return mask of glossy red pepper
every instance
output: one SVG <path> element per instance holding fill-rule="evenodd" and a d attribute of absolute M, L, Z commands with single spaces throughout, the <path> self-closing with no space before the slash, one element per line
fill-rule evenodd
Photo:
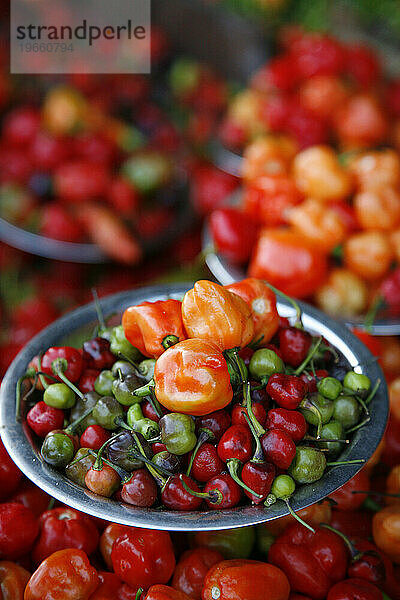
<path fill-rule="evenodd" d="M 50 375 L 55 376 L 55 375 L 52 369 L 52 363 L 57 359 L 61 358 L 67 360 L 67 368 L 64 372 L 64 374 L 72 383 L 76 383 L 80 378 L 83 368 L 83 361 L 81 353 L 76 348 L 66 346 L 64 347 L 52 347 L 47 350 L 43 356 L 41 362 L 41 367 L 43 372 Z"/>
<path fill-rule="evenodd" d="M 248 487 L 258 494 L 258 496 L 256 496 L 244 488 L 244 493 L 249 497 L 254 504 L 259 504 L 265 500 L 270 492 L 271 486 L 276 474 L 275 467 L 271 463 L 252 461 L 248 461 L 243 466 L 241 473 L 241 479 Z"/>
<path fill-rule="evenodd" d="M 224 433 L 218 444 L 218 455 L 223 462 L 227 462 L 231 459 L 235 459 L 239 460 L 243 463 L 248 461 L 251 457 L 252 449 L 252 436 L 249 428 L 242 425 L 233 425 Z"/>
<path fill-rule="evenodd" d="M 119 578 L 134 588 L 139 587 L 147 588 L 158 583 L 163 584 L 167 583 L 172 576 L 175 566 L 175 557 L 169 532 L 142 529 L 138 528 L 133 528 L 128 532 L 122 535 L 114 542 L 111 553 L 111 558 L 114 571 Z"/>
<path fill-rule="evenodd" d="M 21 483 L 16 491 L 10 499 L 11 502 L 19 502 L 31 510 L 36 517 L 39 517 L 48 507 L 51 500 L 51 497 L 29 480 L 25 478 Z"/>
<path fill-rule="evenodd" d="M 381 592 L 378 587 L 363 579 L 357 578 L 349 578 L 334 585 L 329 591 L 327 596 L 327 600 L 382 600 L 383 597 Z"/>
<path fill-rule="evenodd" d="M 370 488 L 370 481 L 367 473 L 365 469 L 359 471 L 359 472 L 345 484 L 329 497 L 336 502 L 335 509 L 344 511 L 349 510 L 355 510 L 361 507 L 367 496 L 367 494 L 352 493 L 355 492 L 364 491 L 368 492 Z"/>
<path fill-rule="evenodd" d="M 80 378 L 77 384 L 78 389 L 84 394 L 94 390 L 94 385 L 97 378 L 101 371 L 94 369 L 85 369 L 82 373 Z"/>
<path fill-rule="evenodd" d="M 197 452 L 192 464 L 191 474 L 195 480 L 201 483 L 204 483 L 216 476 L 224 470 L 225 466 L 218 455 L 217 448 L 213 445 L 211 443 L 205 442 L 200 447 Z"/>
<path fill-rule="evenodd" d="M 205 547 L 201 547 L 186 551 L 180 558 L 175 569 L 171 584 L 173 588 L 186 594 L 195 600 L 201 600 L 203 583 L 209 569 L 217 563 L 223 560 L 223 556 L 218 551 Z"/>
<path fill-rule="evenodd" d="M 135 506 L 150 507 L 154 504 L 157 498 L 158 494 L 157 486 L 154 479 L 147 470 L 147 469 L 135 469 L 128 480 L 124 482 L 120 492 L 122 501 Z"/>
<path fill-rule="evenodd" d="M 238 559 L 219 562 L 208 571 L 205 580 L 202 595 L 202 600 L 236 600 L 240 598 L 240 600 L 288 600 L 290 591 L 289 582 L 284 572 L 273 565 L 257 561 L 242 559 Z"/>
<path fill-rule="evenodd" d="M 39 437 L 44 438 L 49 433 L 54 430 L 60 429 L 63 427 L 65 415 L 63 410 L 61 409 L 49 406 L 43 401 L 39 401 L 27 412 L 27 421 L 30 427 Z"/>
<path fill-rule="evenodd" d="M 144 599 L 145 600 L 190 600 L 189 596 L 181 591 L 175 589 L 171 587 L 164 585 L 153 585 L 148 591 Z"/>
<path fill-rule="evenodd" d="M 340 531 L 352 540 L 357 537 L 361 537 L 367 539 L 372 537 L 372 515 L 370 511 L 364 510 L 356 510 L 358 511 L 348 510 L 344 511 L 333 508 L 332 513 L 332 517 L 330 523 L 332 527 Z"/>
<path fill-rule="evenodd" d="M 89 598 L 89 600 L 110 600 L 113 598 L 119 598 L 119 591 L 122 585 L 122 584 L 118 577 L 113 573 L 98 571 L 99 587 L 95 591 Z"/>
<path fill-rule="evenodd" d="M 207 481 L 203 491 L 204 493 L 209 494 L 209 498 L 205 498 L 206 503 L 209 508 L 216 510 L 231 508 L 235 507 L 240 503 L 242 496 L 242 492 L 240 487 L 232 478 L 228 473 L 220 473 Z"/>
<path fill-rule="evenodd" d="M 254 241 L 257 235 L 259 226 L 255 220 L 249 215 L 235 208 L 220 208 L 213 211 L 209 218 L 209 224 L 212 237 L 216 249 L 231 262 L 235 264 L 241 264 L 246 262 L 250 257 L 252 250 Z"/>
<path fill-rule="evenodd" d="M 110 342 L 104 338 L 98 337 L 83 342 L 83 349 L 82 356 L 87 368 L 101 370 L 110 369 L 116 360 L 116 358 L 110 350 Z"/>
<path fill-rule="evenodd" d="M 182 484 L 182 478 L 186 485 L 193 491 L 198 493 L 202 492 L 193 479 L 184 475 L 174 475 L 168 479 L 161 492 L 161 499 L 164 505 L 171 510 L 189 511 L 198 510 L 202 503 L 202 498 L 197 497 L 187 491 Z"/>
<path fill-rule="evenodd" d="M 281 536 L 277 538 L 271 547 L 268 555 L 269 561 L 283 569 L 289 580 L 292 591 L 307 595 L 316 600 L 323 600 L 333 584 L 345 578 L 348 562 L 347 550 L 343 541 L 337 534 L 318 526 L 313 533 L 297 522 L 287 528 Z"/>
<path fill-rule="evenodd" d="M 82 434 L 80 438 L 80 446 L 86 448 L 90 448 L 94 450 L 99 450 L 100 448 L 110 437 L 109 432 L 99 425 L 89 425 Z"/>
<path fill-rule="evenodd" d="M 23 600 L 25 587 L 30 577 L 30 573 L 20 565 L 9 561 L 0 561 L 0 592 L 2 600 Z"/>
<path fill-rule="evenodd" d="M 105 529 L 102 534 L 100 538 L 100 542 L 99 547 L 102 557 L 109 570 L 112 570 L 112 566 L 111 555 L 112 547 L 117 538 L 125 533 L 130 531 L 132 529 L 128 526 L 122 525 L 114 523 L 110 523 Z"/>
<path fill-rule="evenodd" d="M 300 442 L 304 437 L 307 431 L 308 426 L 303 414 L 298 411 L 288 410 L 284 408 L 275 408 L 268 411 L 267 418 L 265 424 L 266 429 L 276 429 L 281 430 L 284 432 L 296 443 Z"/>
<path fill-rule="evenodd" d="M 40 563 L 54 552 L 68 548 L 74 548 L 82 550 L 89 555 L 95 551 L 99 542 L 99 534 L 95 525 L 89 517 L 71 508 L 61 507 L 44 512 L 41 516 L 39 521 L 40 529 L 39 536 L 33 550 L 32 557 L 36 564 Z"/>
<path fill-rule="evenodd" d="M 39 531 L 39 526 L 36 518 L 31 510 L 20 503 L 14 502 L 0 504 L 0 558 L 6 558 L 11 560 L 18 559 L 30 551 Z"/>
<path fill-rule="evenodd" d="M 231 412 L 232 422 L 233 425 L 241 425 L 246 426 L 247 424 L 246 418 L 244 414 L 248 415 L 247 408 L 242 406 L 241 404 L 235 404 Z M 264 426 L 266 420 L 267 414 L 266 410 L 261 403 L 253 403 L 252 408 L 255 419 L 259 422 L 261 426 Z"/>
<path fill-rule="evenodd" d="M 206 415 L 198 417 L 196 420 L 196 431 L 199 431 L 201 429 L 207 429 L 211 431 L 216 441 L 220 440 L 224 432 L 228 429 L 231 424 L 231 417 L 229 413 L 224 409 L 220 409 L 222 410 L 214 411 Z"/>
<path fill-rule="evenodd" d="M 280 469 L 287 470 L 292 462 L 296 454 L 296 447 L 293 440 L 285 431 L 278 429 L 270 429 L 261 437 L 261 445 L 266 460 Z"/>
<path fill-rule="evenodd" d="M 301 329 L 294 327 L 284 327 L 279 329 L 278 335 L 279 339 L 279 348 L 283 361 L 291 366 L 296 367 L 300 365 L 306 357 L 312 343 L 312 339 L 309 333 Z"/>
<path fill-rule="evenodd" d="M 54 553 L 41 563 L 30 579 L 25 590 L 24 600 L 88 600 L 99 584 L 99 579 L 96 571 L 90 564 L 87 556 L 83 551 L 75 549 L 65 549 Z"/>
<path fill-rule="evenodd" d="M 288 375 L 281 373 L 271 375 L 266 386 L 266 391 L 272 399 L 279 407 L 292 410 L 296 409 L 305 397 L 307 393 L 307 387 L 301 378 L 293 375 Z"/>
<path fill-rule="evenodd" d="M 183 324 L 181 310 L 182 303 L 179 300 L 169 299 L 167 300 L 152 302 L 142 302 L 141 304 L 127 308 L 124 313 L 122 319 L 122 323 L 126 337 L 134 347 L 138 348 L 141 353 L 148 357 L 158 358 L 170 345 L 168 341 L 169 336 L 176 338 L 175 343 L 186 339 L 186 335 Z"/>
<path fill-rule="evenodd" d="M 17 488 L 21 480 L 22 474 L 21 472 L 12 460 L 6 450 L 0 438 L 0 501 L 6 500 Z"/>

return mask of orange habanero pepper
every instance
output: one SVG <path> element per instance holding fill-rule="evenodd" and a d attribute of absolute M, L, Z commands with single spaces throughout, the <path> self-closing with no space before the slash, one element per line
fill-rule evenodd
<path fill-rule="evenodd" d="M 372 525 L 373 538 L 376 545 L 381 550 L 395 563 L 400 564 L 400 505 L 394 505 L 385 507 L 374 515 Z"/>
<path fill-rule="evenodd" d="M 95 590 L 99 583 L 97 572 L 91 565 L 85 552 L 77 549 L 66 549 L 55 552 L 42 562 L 30 579 L 25 590 L 24 600 L 88 600 L 90 596 Z"/>
<path fill-rule="evenodd" d="M 13 562 L 7 561 L 0 561 L 0 597 L 6 600 L 23 600 L 25 587 L 30 577 L 30 573 L 22 567 Z"/>
<path fill-rule="evenodd" d="M 251 316 L 254 326 L 254 338 L 258 340 L 262 337 L 261 344 L 269 342 L 276 332 L 279 326 L 279 317 L 276 306 L 276 297 L 274 292 L 261 280 L 254 278 L 248 278 L 241 281 L 225 286 L 228 290 L 241 297 L 251 309 Z"/>
<path fill-rule="evenodd" d="M 201 339 L 187 339 L 171 347 L 157 360 L 154 373 L 155 393 L 159 402 L 170 411 L 197 416 L 204 415 L 223 408 L 231 402 L 233 395 L 227 364 L 223 355 L 215 344 Z"/>
<path fill-rule="evenodd" d="M 325 254 L 315 247 L 312 243 L 293 231 L 285 229 L 263 229 L 254 250 L 249 269 L 250 276 L 266 280 L 288 295 L 300 298 L 311 296 L 324 281 L 327 269 L 327 258 Z"/>
<path fill-rule="evenodd" d="M 131 528 L 128 526 L 122 525 L 115 523 L 110 523 L 103 532 L 100 538 L 99 548 L 104 561 L 108 568 L 112 571 L 112 566 L 111 555 L 112 547 L 117 538 L 123 535 L 128 532 Z"/>
<path fill-rule="evenodd" d="M 159 585 L 153 585 L 148 591 L 145 597 L 145 600 L 191 600 L 191 598 L 186 594 L 180 591 L 165 585 L 157 584 Z"/>
<path fill-rule="evenodd" d="M 181 341 L 187 338 L 183 324 L 181 310 L 181 303 L 179 300 L 169 299 L 167 300 L 152 302 L 142 302 L 141 304 L 127 308 L 124 313 L 122 319 L 122 323 L 125 335 L 129 342 L 143 354 L 150 357 L 157 358 L 172 344 L 167 342 L 170 335 L 173 338 L 178 338 L 177 341 Z"/>
<path fill-rule="evenodd" d="M 282 570 L 270 564 L 252 560 L 238 559 L 219 562 L 210 569 L 206 577 L 202 593 L 202 600 L 245 600 L 288 600 L 290 591 L 288 579 Z"/>
<path fill-rule="evenodd" d="M 219 284 L 210 281 L 200 280 L 185 295 L 182 302 L 182 316 L 184 325 L 189 337 L 202 339 L 216 344 L 221 351 L 237 347 L 245 347 L 254 337 L 254 326 L 251 317 L 251 310 L 244 300 Z"/>

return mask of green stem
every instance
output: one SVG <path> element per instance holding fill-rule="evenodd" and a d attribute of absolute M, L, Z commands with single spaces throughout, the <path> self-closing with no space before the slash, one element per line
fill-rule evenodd
<path fill-rule="evenodd" d="M 265 282 L 266 284 L 275 294 L 280 296 L 287 300 L 294 308 L 296 312 L 296 320 L 295 325 L 299 326 L 299 324 L 302 328 L 302 312 L 300 307 L 298 303 L 292 298 L 271 284 L 267 282 Z"/>
<path fill-rule="evenodd" d="M 260 440 L 248 416 L 244 410 L 242 410 L 242 414 L 246 421 L 250 429 L 256 444 L 256 448 L 251 462 L 258 463 L 264 463 L 265 461 L 264 456 L 261 445 Z"/>
<path fill-rule="evenodd" d="M 367 417 L 367 418 L 360 423 L 347 430 L 346 429 L 346 433 L 352 433 L 363 427 L 365 425 L 371 421 L 370 416 Z"/>
<path fill-rule="evenodd" d="M 155 412 L 159 418 L 162 418 L 163 414 L 160 403 L 158 401 L 155 394 L 155 393 L 153 386 L 150 390 L 150 396 L 148 400 L 152 407 Z"/>
<path fill-rule="evenodd" d="M 54 508 L 55 502 L 56 501 L 54 497 L 51 497 L 50 499 L 46 510 L 48 511 L 53 509 Z"/>
<path fill-rule="evenodd" d="M 15 407 L 16 413 L 16 420 L 17 422 L 21 420 L 21 414 L 22 392 L 22 386 L 25 380 L 31 378 L 27 375 L 25 374 L 19 378 L 16 385 L 16 403 Z"/>
<path fill-rule="evenodd" d="M 41 384 L 44 389 L 47 389 L 48 385 L 46 381 L 41 372 L 42 370 L 42 365 L 41 361 L 42 357 L 42 353 L 39 353 L 38 356 L 38 370 L 39 380 Z"/>
<path fill-rule="evenodd" d="M 391 493 L 374 491 L 372 490 L 368 490 L 370 491 L 353 491 L 350 493 L 355 494 L 363 494 L 372 496 L 389 497 L 396 498 L 400 498 L 400 494 Z"/>
<path fill-rule="evenodd" d="M 180 477 L 179 477 L 183 488 L 191 495 L 195 497 L 201 498 L 209 500 L 213 504 L 219 504 L 222 502 L 223 498 L 221 491 L 215 488 L 206 493 L 207 492 L 197 492 L 191 489 L 186 483 L 183 478 L 181 473 Z"/>
<path fill-rule="evenodd" d="M 325 523 L 320 523 L 320 526 L 331 531 L 339 536 L 344 542 L 348 548 L 350 552 L 351 557 L 353 561 L 358 560 L 363 554 L 362 552 L 358 551 L 348 537 L 340 531 L 333 527 Z"/>
<path fill-rule="evenodd" d="M 89 450 L 87 453 L 74 459 L 72 462 L 68 463 L 68 467 L 72 467 L 73 466 L 82 460 L 90 456 L 91 454 Z"/>
<path fill-rule="evenodd" d="M 92 469 L 97 470 L 101 470 L 103 466 L 102 464 L 103 462 L 112 468 L 119 476 L 121 480 L 121 483 L 126 483 L 130 479 L 132 474 L 119 467 L 107 459 L 103 457 L 101 457 L 100 461 L 98 466 L 96 467 L 97 458 L 95 462 L 92 467 Z M 90 454 L 97 457 L 97 455 L 95 451 L 89 450 Z M 99 453 L 101 449 L 100 447 Z"/>
<path fill-rule="evenodd" d="M 380 512 L 378 511 L 382 510 L 382 506 L 381 506 L 371 498 L 369 497 L 368 497 L 364 500 L 363 505 L 363 507 L 368 510 L 375 512 Z"/>
<path fill-rule="evenodd" d="M 367 462 L 364 460 L 366 459 L 354 459 L 356 460 L 344 461 L 336 461 L 326 462 L 327 466 L 336 466 L 352 464 L 359 464 Z"/>
<path fill-rule="evenodd" d="M 381 379 L 378 379 L 375 384 L 371 391 L 365 400 L 365 405 L 368 405 L 372 400 L 376 394 L 379 388 L 381 383 Z"/>
<path fill-rule="evenodd" d="M 167 482 L 167 480 L 159 474 L 156 470 L 156 466 L 153 462 L 151 465 L 145 462 L 146 467 L 150 473 L 159 484 L 163 488 Z M 139 450 L 141 456 L 145 458 L 145 453 L 142 445 L 136 433 L 132 431 L 132 435 L 134 439 Z"/>
<path fill-rule="evenodd" d="M 145 385 L 141 387 L 136 389 L 133 393 L 133 395 L 139 397 L 143 397 L 150 396 L 151 394 L 151 388 L 154 388 L 155 382 L 154 384 L 154 380 L 152 380 Z"/>
<path fill-rule="evenodd" d="M 316 343 L 310 351 L 304 360 L 300 365 L 294 372 L 294 375 L 299 376 L 310 362 L 318 350 L 322 342 L 322 337 L 320 337 Z"/>
<path fill-rule="evenodd" d="M 229 473 L 234 481 L 240 486 L 247 491 L 258 498 L 262 499 L 262 495 L 259 494 L 246 485 L 238 476 L 238 470 L 242 462 L 238 459 L 233 458 L 228 460 L 226 464 L 228 469 Z"/>
<path fill-rule="evenodd" d="M 140 598 L 144 590 L 142 588 L 138 588 L 135 598 L 135 600 L 140 600 Z"/>
<path fill-rule="evenodd" d="M 81 399 L 84 399 L 84 394 L 65 376 L 64 372 L 68 367 L 67 361 L 64 359 L 55 359 L 51 365 L 54 373 Z"/>
<path fill-rule="evenodd" d="M 318 443 L 330 442 L 334 442 L 348 444 L 350 443 L 350 440 L 346 439 L 342 439 L 324 438 L 317 438 L 309 435 L 305 435 L 303 439 L 303 440 L 308 441 L 312 441 Z"/>
<path fill-rule="evenodd" d="M 77 428 L 85 418 L 91 414 L 94 408 L 94 406 L 85 411 L 81 416 L 67 426 L 64 431 L 68 434 L 74 434 Z"/>
<path fill-rule="evenodd" d="M 308 399 L 304 399 L 300 404 L 300 408 L 303 408 L 310 411 L 311 412 L 316 416 L 318 422 L 317 429 L 317 433 L 316 437 L 318 441 L 321 437 L 322 423 L 322 417 L 321 413 L 318 408 L 311 403 Z"/>
<path fill-rule="evenodd" d="M 385 303 L 384 298 L 379 294 L 366 314 L 364 321 L 364 326 L 367 332 L 371 332 L 373 325 L 378 313 L 381 309 L 385 307 Z"/>
<path fill-rule="evenodd" d="M 288 509 L 290 514 L 301 524 L 313 533 L 315 534 L 315 530 L 307 523 L 294 511 L 290 505 L 289 498 L 282 498 L 282 499 L 285 503 Z"/>
<path fill-rule="evenodd" d="M 169 349 L 171 347 L 179 342 L 179 337 L 176 336 L 171 334 L 164 337 L 162 341 L 162 345 L 165 350 Z"/>

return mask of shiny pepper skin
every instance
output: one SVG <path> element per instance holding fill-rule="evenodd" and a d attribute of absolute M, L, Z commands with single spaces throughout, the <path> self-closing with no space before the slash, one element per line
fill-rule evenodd
<path fill-rule="evenodd" d="M 201 600 L 288 600 L 290 591 L 288 579 L 282 570 L 270 564 L 252 560 L 238 559 L 219 562 L 209 570 L 205 579 Z"/>
<path fill-rule="evenodd" d="M 200 547 L 186 552 L 182 555 L 175 569 L 172 581 L 172 587 L 188 595 L 194 600 L 201 600 L 201 596 L 204 580 L 210 568 L 219 562 L 223 561 L 223 557 L 221 553 L 212 549 L 204 547 Z"/>
<path fill-rule="evenodd" d="M 382 593 L 378 587 L 364 579 L 358 578 L 349 578 L 334 585 L 329 591 L 327 598 L 327 600 L 382 600 Z"/>
<path fill-rule="evenodd" d="M 19 503 L 15 502 L 0 503 L 0 558 L 6 558 L 9 560 L 14 560 L 23 556 L 29 552 L 39 531 L 39 526 L 36 517 L 30 509 Z"/>
<path fill-rule="evenodd" d="M 251 316 L 254 326 L 254 339 L 259 340 L 261 337 L 261 346 L 270 341 L 278 329 L 279 323 L 279 317 L 276 306 L 276 298 L 274 293 L 265 283 L 258 279 L 252 278 L 248 278 L 224 287 L 241 297 L 251 309 Z"/>
<path fill-rule="evenodd" d="M 136 348 L 145 356 L 154 358 L 158 358 L 166 349 L 163 345 L 163 341 L 168 335 L 176 336 L 179 342 L 187 338 L 182 321 L 181 302 L 173 299 L 153 302 L 142 302 L 141 304 L 127 308 L 124 313 L 122 319 L 122 324 L 126 338 Z"/>
<path fill-rule="evenodd" d="M 88 600 L 99 584 L 99 579 L 96 571 L 90 564 L 87 556 L 83 551 L 75 549 L 66 549 L 55 552 L 42 562 L 30 579 L 25 590 L 24 600 Z"/>
<path fill-rule="evenodd" d="M 71 382 L 76 383 L 80 378 L 83 368 L 83 361 L 81 353 L 76 348 L 66 346 L 64 347 L 52 347 L 48 349 L 42 357 L 41 364 L 42 371 L 47 374 L 54 376 L 54 373 L 52 369 L 52 362 L 59 358 L 66 359 L 68 366 L 64 373 L 64 374 Z"/>
<path fill-rule="evenodd" d="M 114 542 L 111 553 L 111 558 L 114 571 L 121 580 L 134 588 L 142 587 L 146 589 L 158 583 L 166 584 L 172 575 L 175 568 L 175 557 L 169 532 L 148 530 L 139 528 L 132 528 L 129 532 L 122 535 Z"/>
<path fill-rule="evenodd" d="M 227 364 L 224 357 L 215 344 L 202 339 L 189 339 L 178 343 L 170 348 L 157 360 L 154 373 L 155 391 L 158 401 L 169 410 L 197 416 L 203 416 L 223 408 L 231 402 L 233 395 Z"/>
<path fill-rule="evenodd" d="M 98 531 L 93 521 L 86 515 L 71 508 L 63 507 L 45 511 L 41 516 L 39 521 L 40 529 L 39 536 L 33 551 L 33 558 L 36 564 L 39 564 L 46 558 L 56 551 L 68 548 L 74 548 L 82 550 L 89 555 L 96 550 L 99 540 L 99 536 Z"/>
<path fill-rule="evenodd" d="M 300 524 L 296 523 L 287 528 L 283 534 L 271 546 L 268 557 L 270 562 L 284 570 L 289 580 L 292 591 L 307 595 L 316 600 L 324 600 L 331 586 L 345 577 L 347 568 L 348 558 L 347 550 L 344 543 L 338 535 L 326 529 L 319 527 L 313 533 Z"/>
<path fill-rule="evenodd" d="M 281 430 L 284 432 L 296 443 L 300 442 L 304 437 L 307 431 L 308 426 L 303 414 L 298 411 L 290 410 L 283 408 L 275 408 L 268 411 L 265 425 L 266 429 L 276 429 Z"/>
<path fill-rule="evenodd" d="M 30 573 L 21 566 L 13 562 L 7 561 L 0 561 L 0 591 L 2 600 L 23 600 L 25 587 L 30 577 Z"/>
<path fill-rule="evenodd" d="M 12 460 L 6 450 L 0 438 L 0 501 L 6 500 L 17 488 L 21 480 L 22 474 L 21 472 Z"/>
<path fill-rule="evenodd" d="M 275 403 L 282 408 L 292 410 L 296 409 L 307 394 L 307 386 L 301 378 L 293 375 L 287 375 L 282 373 L 272 374 L 269 379 L 266 387 L 266 391 Z"/>
<path fill-rule="evenodd" d="M 194 287 L 185 294 L 182 303 L 182 316 L 185 328 L 189 337 L 202 339 L 216 344 L 221 351 L 232 348 L 245 346 L 254 338 L 254 326 L 251 317 L 251 310 L 244 300 L 224 287 L 210 281 L 200 280 L 195 283 Z"/>
<path fill-rule="evenodd" d="M 192 597 L 190 597 L 186 594 L 180 591 L 165 585 L 153 585 L 148 591 L 144 599 L 145 600 L 191 600 Z"/>

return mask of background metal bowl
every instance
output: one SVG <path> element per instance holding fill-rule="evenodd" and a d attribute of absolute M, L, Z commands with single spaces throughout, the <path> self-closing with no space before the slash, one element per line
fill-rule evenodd
<path fill-rule="evenodd" d="M 243 267 L 230 263 L 222 254 L 209 249 L 213 248 L 213 243 L 210 231 L 207 223 L 205 223 L 202 236 L 202 249 L 205 255 L 206 264 L 217 281 L 223 285 L 227 285 L 243 279 L 248 275 Z M 377 319 L 369 330 L 371 334 L 379 336 L 385 336 L 400 335 L 400 318 L 389 318 L 385 319 Z M 350 327 L 357 327 L 364 330 L 364 322 L 362 317 L 351 317 L 341 320 Z M 226 201 L 226 205 L 235 206 L 239 204 L 242 192 L 239 190 L 233 193 Z"/>
<path fill-rule="evenodd" d="M 25 373 L 29 361 L 40 351 L 54 345 L 59 345 L 81 332 L 90 332 L 96 321 L 95 306 L 91 303 L 68 314 L 52 324 L 32 340 L 17 356 L 7 372 L 1 387 L 0 408 L 1 435 L 8 452 L 21 470 L 38 486 L 57 499 L 83 512 L 114 522 L 154 529 L 181 530 L 211 530 L 240 527 L 264 522 L 288 514 L 284 502 L 278 502 L 269 509 L 262 507 L 240 507 L 233 509 L 217 511 L 178 512 L 137 508 L 95 495 L 71 482 L 63 475 L 44 463 L 37 448 L 33 444 L 33 436 L 26 424 L 17 423 L 15 417 L 15 388 L 18 378 Z M 341 455 L 343 459 L 368 459 L 376 448 L 384 432 L 388 415 L 388 395 L 382 371 L 365 346 L 345 327 L 311 307 L 303 304 L 303 321 L 306 329 L 323 335 L 343 356 L 349 364 L 370 377 L 373 383 L 380 378 L 382 382 L 377 394 L 370 405 L 371 422 L 355 433 L 351 443 Z M 328 469 L 323 478 L 315 483 L 303 486 L 296 491 L 291 505 L 298 510 L 318 501 L 330 494 L 341 486 L 361 468 L 361 463 Z M 117 294 L 102 300 L 101 304 L 105 315 L 120 313 L 128 306 L 147 300 L 152 301 L 170 298 L 180 299 L 191 284 L 180 284 L 145 288 Z M 278 310 L 282 316 L 293 317 L 293 308 L 285 302 L 278 302 Z"/>

